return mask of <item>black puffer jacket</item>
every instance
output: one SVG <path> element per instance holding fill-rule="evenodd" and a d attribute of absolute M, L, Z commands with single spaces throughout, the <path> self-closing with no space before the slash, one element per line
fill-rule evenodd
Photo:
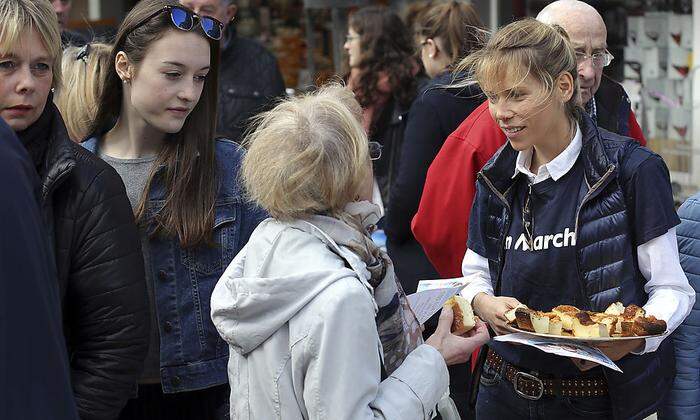
<path fill-rule="evenodd" d="M 82 147 L 70 141 L 60 114 L 50 99 L 42 115 L 32 126 L 18 134 L 34 161 L 41 179 L 41 209 L 54 255 L 63 313 L 64 330 L 70 362 L 72 385 L 81 420 L 115 419 L 130 396 L 134 394 L 136 383 L 142 369 L 148 343 L 149 320 L 143 260 L 136 226 L 123 183 L 114 169 Z"/>
<path fill-rule="evenodd" d="M 220 136 L 240 142 L 251 118 L 260 112 L 269 109 L 276 99 L 282 97 L 285 93 L 285 86 L 275 57 L 261 45 L 254 41 L 236 36 L 232 27 L 226 30 L 226 38 L 223 43 L 219 80 L 219 99 L 217 132 Z"/>

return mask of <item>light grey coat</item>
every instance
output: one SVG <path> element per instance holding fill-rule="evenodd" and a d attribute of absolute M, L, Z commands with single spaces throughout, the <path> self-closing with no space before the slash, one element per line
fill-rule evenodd
<path fill-rule="evenodd" d="M 269 219 L 258 225 L 247 245 L 235 258 L 218 283 L 212 295 L 211 307 L 213 323 L 231 348 L 228 369 L 231 390 L 231 420 L 268 419 L 402 419 L 431 419 L 436 403 L 447 393 L 449 378 L 444 360 L 436 349 L 425 344 L 419 345 L 387 379 L 381 380 L 382 347 L 375 322 L 377 307 L 364 262 L 347 247 L 339 246 L 319 229 L 311 225 L 306 228 Z"/>

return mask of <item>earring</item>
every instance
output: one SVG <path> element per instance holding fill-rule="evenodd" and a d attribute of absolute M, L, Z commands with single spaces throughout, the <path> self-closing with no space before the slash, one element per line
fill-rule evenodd
<path fill-rule="evenodd" d="M 433 58 L 434 56 L 434 54 L 429 54 L 429 58 Z"/>

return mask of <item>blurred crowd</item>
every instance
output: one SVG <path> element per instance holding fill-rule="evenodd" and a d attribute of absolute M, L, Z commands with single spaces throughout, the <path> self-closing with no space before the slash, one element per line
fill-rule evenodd
<path fill-rule="evenodd" d="M 404 16 L 384 5 L 359 8 L 349 15 L 345 48 L 348 71 L 328 84 L 288 97 L 275 57 L 256 41 L 235 34 L 236 4 L 231 0 L 141 0 L 128 12 L 111 39 L 90 39 L 67 28 L 71 0 L 1 0 L 0 5 L 0 174 L 0 349 L 0 419 L 522 419 L 687 419 L 700 418 L 700 302 L 695 301 L 700 282 L 700 194 L 675 209 L 667 165 L 648 147 L 624 88 L 602 72 L 615 59 L 607 49 L 607 28 L 596 8 L 577 0 L 554 0 L 534 18 L 515 21 L 490 34 L 471 3 L 453 0 L 414 4 Z M 616 302 L 642 307 L 646 314 L 667 324 L 662 336 L 603 342 L 595 346 L 623 371 L 492 340 L 509 332 L 505 313 L 521 305 L 544 312 L 560 304 L 600 312 Z M 458 278 L 467 285 L 459 292 L 479 318 L 466 335 L 451 332 L 456 313 L 448 307 L 421 325 L 408 302 L 421 280 Z"/>

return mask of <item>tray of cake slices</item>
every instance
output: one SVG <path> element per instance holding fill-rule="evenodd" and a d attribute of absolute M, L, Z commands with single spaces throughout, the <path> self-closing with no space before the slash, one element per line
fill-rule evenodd
<path fill-rule="evenodd" d="M 666 322 L 646 313 L 644 309 L 636 305 L 632 304 L 625 307 L 622 303 L 617 302 L 612 304 L 603 312 L 584 311 L 570 305 L 560 305 L 547 312 L 533 310 L 524 305 L 512 309 L 505 314 L 508 321 L 509 330 L 542 337 L 567 339 L 572 341 L 596 343 L 623 340 L 627 340 L 662 336 L 666 331 Z"/>

